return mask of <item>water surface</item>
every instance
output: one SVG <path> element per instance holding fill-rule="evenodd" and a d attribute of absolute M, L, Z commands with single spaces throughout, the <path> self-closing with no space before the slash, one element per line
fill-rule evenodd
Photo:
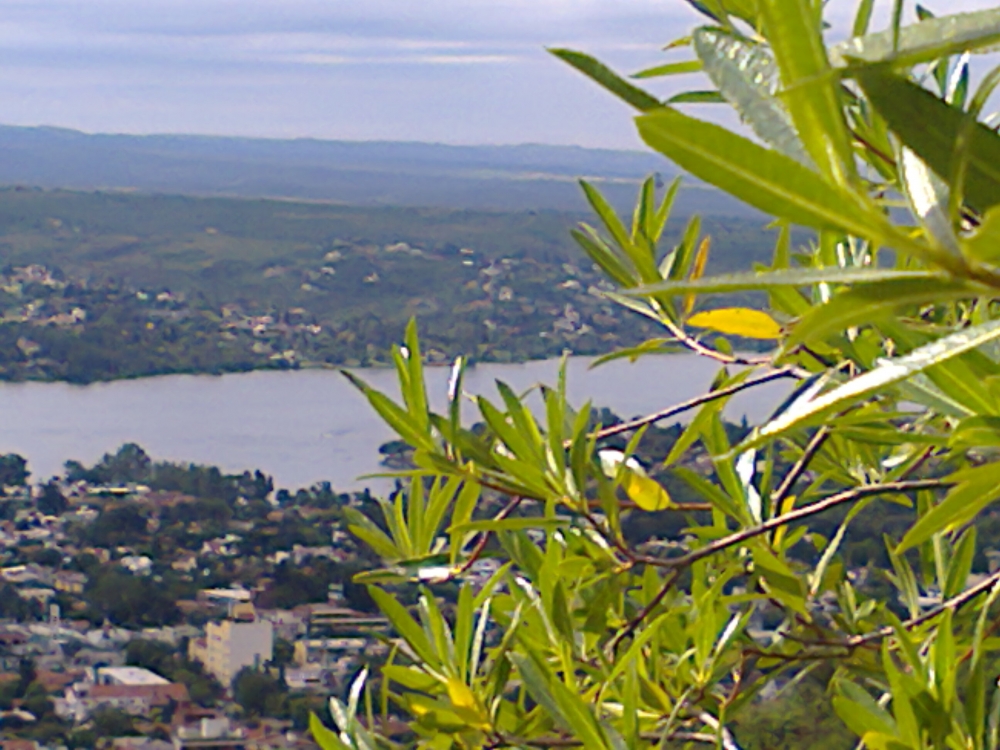
<path fill-rule="evenodd" d="M 374 414 L 361 394 L 336 371 L 305 370 L 297 371 L 266 371 L 218 376 L 170 376 L 78 386 L 61 383 L 0 383 L 0 453 L 16 452 L 28 458 L 35 481 L 58 474 L 67 458 L 90 465 L 125 442 L 137 442 L 155 459 L 211 464 L 232 472 L 258 468 L 274 476 L 278 487 L 296 488 L 329 479 L 338 490 L 358 489 L 372 482 L 357 480 L 360 475 L 380 471 L 378 446 L 394 436 Z M 589 371 L 590 358 L 571 358 L 568 368 L 568 392 L 571 403 L 578 406 L 590 399 L 626 418 L 660 409 L 703 393 L 718 369 L 715 363 L 694 355 L 649 356 L 634 363 L 616 361 Z M 519 390 L 540 382 L 555 383 L 558 361 L 550 360 L 516 364 L 481 364 L 467 371 L 466 391 L 495 395 L 494 380 L 499 378 Z M 731 420 L 746 415 L 752 422 L 764 418 L 789 389 L 788 381 L 778 381 L 735 397 L 725 412 Z M 449 369 L 428 368 L 428 385 L 431 401 L 439 410 L 445 402 Z M 396 393 L 394 372 L 387 369 L 363 369 L 356 372 L 376 388 Z"/>

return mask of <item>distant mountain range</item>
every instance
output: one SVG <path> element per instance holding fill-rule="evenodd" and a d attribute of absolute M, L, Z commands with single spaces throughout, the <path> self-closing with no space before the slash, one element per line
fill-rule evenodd
<path fill-rule="evenodd" d="M 84 190 L 135 190 L 140 192 L 249 197 L 275 197 L 327 201 L 356 205 L 441 206 L 452 208 L 512 210 L 548 209 L 576 210 L 585 208 L 576 179 L 583 176 L 598 182 L 613 202 L 623 208 L 632 204 L 640 178 L 657 172 L 666 181 L 677 173 L 672 164 L 652 153 L 544 145 L 468 146 L 397 142 L 355 142 L 308 139 L 281 140 L 187 135 L 136 135 L 90 134 L 62 128 L 0 126 L 0 184 Z M 723 215 L 748 215 L 748 209 L 717 191 L 688 178 L 676 204 L 678 212 Z"/>

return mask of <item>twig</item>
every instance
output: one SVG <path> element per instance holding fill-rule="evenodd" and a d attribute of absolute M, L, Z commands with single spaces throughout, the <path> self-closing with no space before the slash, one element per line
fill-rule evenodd
<path fill-rule="evenodd" d="M 695 353 L 715 360 L 725 364 L 755 366 L 769 363 L 772 359 L 766 356 L 756 357 L 742 357 L 726 354 L 703 344 L 695 338 L 686 333 L 683 328 L 666 317 L 661 317 L 659 321 L 682 344 Z"/>
<path fill-rule="evenodd" d="M 664 420 L 707 403 L 717 400 L 765 383 L 788 377 L 798 378 L 799 374 L 796 367 L 787 366 L 737 384 L 716 390 L 688 400 L 652 414 L 605 428 L 592 433 L 590 437 L 600 439 L 627 432 Z"/>
<path fill-rule="evenodd" d="M 681 569 L 677 568 L 669 575 L 653 599 L 615 635 L 606 647 L 606 653 L 613 654 L 620 641 L 632 634 L 638 627 L 662 601 L 680 576 Z"/>
<path fill-rule="evenodd" d="M 947 486 L 947 481 L 929 479 L 925 480 L 904 481 L 859 487 L 841 492 L 809 505 L 796 509 L 758 525 L 729 535 L 685 555 L 673 558 L 659 558 L 647 556 L 636 556 L 635 562 L 673 569 L 652 601 L 609 641 L 605 651 L 612 653 L 619 643 L 634 632 L 639 626 L 662 601 L 676 582 L 682 571 L 700 560 L 801 519 L 816 515 L 838 506 L 872 495 L 896 493 Z"/>
<path fill-rule="evenodd" d="M 505 747 L 563 748 L 568 747 L 579 747 L 584 745 L 583 741 L 574 737 L 545 737 L 533 739 L 509 738 L 486 745 L 493 750 Z M 719 738 L 715 735 L 703 732 L 676 731 L 668 734 L 665 739 L 686 742 L 697 742 L 707 744 L 716 744 Z M 640 733 L 640 739 L 657 743 L 663 739 L 662 735 L 657 733 Z"/>
<path fill-rule="evenodd" d="M 483 553 L 491 533 L 490 531 L 484 531 L 479 533 L 476 544 L 470 551 L 469 557 L 459 566 L 448 571 L 447 575 L 433 581 L 437 584 L 449 581 L 467 572 Z M 502 520 L 515 510 L 522 501 L 522 496 L 512 496 L 509 502 L 491 519 L 497 521 Z"/>
<path fill-rule="evenodd" d="M 819 514 L 837 506 L 845 504 L 864 497 L 881 494 L 899 493 L 948 486 L 948 482 L 938 479 L 926 479 L 862 486 L 840 492 L 816 502 L 771 519 L 759 525 L 733 533 L 685 555 L 674 558 L 664 558 L 640 559 L 641 562 L 672 568 L 685 568 L 702 559 L 793 522 Z"/>
<path fill-rule="evenodd" d="M 923 614 L 904 622 L 902 627 L 909 629 L 917 627 L 937 617 L 948 610 L 955 611 L 987 591 L 1000 582 L 1000 571 L 997 571 L 979 583 Z M 895 630 L 891 626 L 887 626 L 871 633 L 850 637 L 843 644 L 852 648 L 881 640 L 894 634 Z"/>
<path fill-rule="evenodd" d="M 780 485 L 771 496 L 769 516 L 773 518 L 778 515 L 783 502 L 797 481 L 825 442 L 829 435 L 829 429 L 824 425 L 815 433 L 806 446 L 802 454 L 783 479 Z"/>

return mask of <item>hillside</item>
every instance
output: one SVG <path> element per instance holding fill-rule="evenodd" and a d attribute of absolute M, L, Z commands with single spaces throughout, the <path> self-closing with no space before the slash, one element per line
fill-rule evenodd
<path fill-rule="evenodd" d="M 432 361 L 443 362 L 460 353 L 484 360 L 509 361 L 560 355 L 566 349 L 581 354 L 603 353 L 652 334 L 644 320 L 622 325 L 623 315 L 599 295 L 602 283 L 567 233 L 586 213 L 553 211 L 496 211 L 393 207 L 350 207 L 323 203 L 10 188 L 0 190 L 0 379 L 65 379 L 81 382 L 173 372 L 219 372 L 259 368 L 382 363 L 410 315 L 419 316 Z M 714 237 L 710 268 L 723 271 L 768 258 L 774 239 L 758 219 L 710 217 L 703 228 Z M 686 220 L 671 222 L 663 247 L 678 241 Z"/>
<path fill-rule="evenodd" d="M 455 146 L 417 143 L 324 141 L 311 139 L 279 140 L 179 135 L 93 135 L 67 129 L 0 126 L 0 184 L 79 189 L 128 189 L 148 192 L 253 197 L 278 197 L 339 202 L 354 205 L 429 206 L 453 208 L 509 210 L 582 210 L 584 206 L 575 180 L 582 175 L 600 182 L 613 201 L 624 207 L 630 205 L 639 179 L 654 172 L 671 179 L 675 169 L 664 159 L 650 153 L 533 145 L 505 146 Z M 750 210 L 717 191 L 690 179 L 679 197 L 679 211 L 749 216 Z"/>

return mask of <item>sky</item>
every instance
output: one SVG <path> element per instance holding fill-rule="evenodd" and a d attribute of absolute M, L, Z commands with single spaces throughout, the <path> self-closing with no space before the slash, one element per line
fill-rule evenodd
<path fill-rule="evenodd" d="M 0 123 L 63 126 L 91 132 L 175 133 L 366 140 L 400 140 L 454 143 L 547 143 L 616 148 L 639 147 L 626 107 L 545 52 L 545 46 L 569 46 L 589 52 L 627 74 L 664 61 L 662 45 L 686 33 L 699 18 L 683 0 L 2 0 L 0 18 Z M 828 11 L 835 24 L 844 24 L 856 0 L 829 0 Z M 947 12 L 992 6 L 987 0 L 948 0 Z M 674 84 L 700 87 L 695 79 Z M 932 9 L 941 1 L 926 0 Z"/>

